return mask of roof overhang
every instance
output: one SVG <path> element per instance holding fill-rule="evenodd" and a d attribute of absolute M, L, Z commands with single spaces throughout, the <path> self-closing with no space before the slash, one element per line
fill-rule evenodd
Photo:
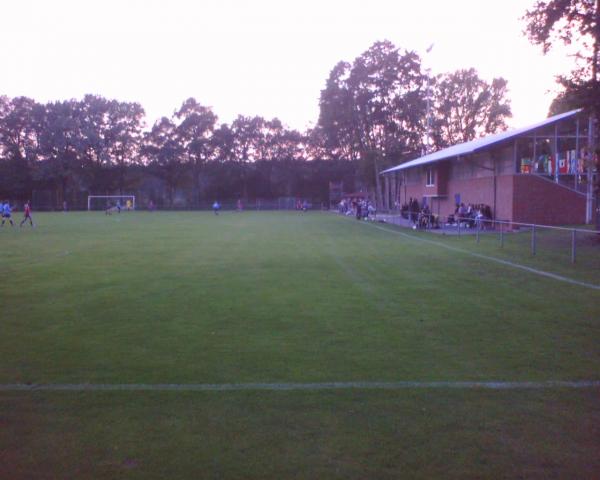
<path fill-rule="evenodd" d="M 574 110 L 550 117 L 538 123 L 524 127 L 514 129 L 455 145 L 427 155 L 418 158 L 385 170 L 381 174 L 391 173 L 410 168 L 458 157 L 476 153 L 493 146 L 512 139 L 520 135 L 548 126 L 565 119 L 573 117 L 582 112 L 582 108 Z"/>

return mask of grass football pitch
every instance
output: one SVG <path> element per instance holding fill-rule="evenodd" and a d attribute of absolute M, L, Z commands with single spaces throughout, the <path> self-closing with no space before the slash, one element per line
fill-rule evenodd
<path fill-rule="evenodd" d="M 399 478 L 597 478 L 600 471 L 600 387 L 521 387 L 521 382 L 600 381 L 600 290 L 547 277 L 485 258 L 494 257 L 592 285 L 600 285 L 600 246 L 589 243 L 580 249 L 577 265 L 570 265 L 567 254 L 553 255 L 551 236 L 539 235 L 548 252 L 530 257 L 527 236 L 507 236 L 505 249 L 500 250 L 489 235 L 476 245 L 472 237 L 441 237 L 320 213 L 275 213 L 140 212 L 106 216 L 102 213 L 35 214 L 36 228 L 2 228 L 0 237 L 0 479 L 296 478 L 392 479 Z M 464 386 L 457 382 L 514 382 L 515 388 L 492 389 Z M 186 390 L 191 385 L 232 385 L 231 390 Z M 373 388 L 374 382 L 415 382 L 413 386 Z M 35 385 L 74 386 L 72 390 L 12 388 Z M 354 388 L 325 389 L 319 384 L 356 382 Z M 136 390 L 136 386 L 174 385 L 181 389 Z M 127 386 L 121 389 L 89 390 L 86 385 Z M 428 382 L 448 382 L 446 386 L 424 387 Z M 251 388 L 255 384 L 268 384 L 268 389 Z M 301 389 L 277 388 L 292 384 Z"/>

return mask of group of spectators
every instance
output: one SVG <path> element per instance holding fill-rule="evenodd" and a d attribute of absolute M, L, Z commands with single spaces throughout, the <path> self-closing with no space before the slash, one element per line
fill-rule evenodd
<path fill-rule="evenodd" d="M 339 213 L 349 216 L 355 216 L 357 220 L 375 220 L 377 211 L 375 205 L 370 200 L 361 198 L 352 198 L 348 199 L 342 199 L 338 206 Z"/>
<path fill-rule="evenodd" d="M 468 228 L 485 228 L 487 222 L 489 222 L 492 218 L 492 212 L 489 205 L 481 204 L 476 204 L 476 205 L 460 203 L 456 205 L 454 213 L 449 215 L 447 223 L 449 225 L 459 225 Z"/>
<path fill-rule="evenodd" d="M 409 219 L 413 224 L 413 228 L 438 228 L 438 217 L 432 213 L 429 206 L 425 201 L 421 205 L 417 199 L 411 197 L 408 203 L 403 204 L 401 207 L 401 216 L 406 219 Z"/>
<path fill-rule="evenodd" d="M 489 225 L 493 217 L 490 205 L 481 204 L 461 203 L 456 205 L 455 211 L 449 215 L 445 224 L 448 227 L 476 228 L 475 227 L 482 229 Z M 421 204 L 417 199 L 411 197 L 407 203 L 401 205 L 400 212 L 402 217 L 411 221 L 414 229 L 440 228 L 442 221 L 438 215 L 432 213 L 431 208 L 425 200 Z M 348 198 L 342 199 L 338 206 L 339 213 L 349 216 L 354 216 L 359 220 L 376 219 L 376 209 L 373 203 L 366 199 L 360 198 Z"/>
<path fill-rule="evenodd" d="M 461 203 L 456 205 L 455 211 L 448 216 L 446 226 L 460 226 L 464 228 L 485 228 L 492 218 L 492 211 L 489 205 L 481 204 L 467 204 Z M 410 220 L 413 224 L 413 228 L 439 228 L 439 221 L 438 216 L 432 213 L 429 206 L 426 202 L 421 203 L 415 198 L 410 198 L 408 203 L 401 205 L 401 214 L 403 218 Z"/>

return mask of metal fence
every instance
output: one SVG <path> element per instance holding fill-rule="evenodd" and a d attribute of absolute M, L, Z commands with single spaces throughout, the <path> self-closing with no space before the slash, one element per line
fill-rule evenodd
<path fill-rule="evenodd" d="M 600 231 L 581 227 L 564 227 L 472 217 L 442 217 L 428 213 L 408 212 L 408 218 L 395 215 L 384 215 L 379 217 L 385 221 L 417 230 L 421 230 L 439 234 L 460 237 L 472 237 L 475 243 L 483 246 L 509 250 L 522 256 L 526 255 L 532 257 L 543 255 L 554 258 L 558 261 L 570 261 L 573 265 L 582 256 L 597 263 L 600 272 Z"/>
<path fill-rule="evenodd" d="M 368 215 L 365 219 L 385 222 L 418 231 L 423 231 L 446 236 L 449 243 L 452 238 L 464 237 L 473 239 L 473 248 L 485 253 L 497 252 L 512 258 L 537 258 L 536 262 L 546 263 L 550 269 L 552 265 L 578 264 L 592 278 L 600 278 L 600 230 L 577 226 L 565 227 L 501 220 L 495 220 L 476 215 L 460 217 L 456 215 L 445 217 L 422 211 L 405 211 L 400 214 L 380 214 L 373 216 Z M 463 239 L 459 245 L 466 246 Z"/>
<path fill-rule="evenodd" d="M 294 210 L 299 209 L 318 210 L 327 208 L 327 204 L 318 199 L 291 197 L 277 197 L 273 198 L 264 198 L 241 200 L 242 210 L 254 211 L 265 210 Z M 34 191 L 32 201 L 34 211 L 84 210 L 88 210 L 88 192 L 79 192 L 75 195 L 71 195 L 65 203 L 55 191 Z M 193 204 L 188 203 L 176 202 L 170 205 L 164 203 L 154 204 L 154 209 L 179 211 L 194 210 L 211 210 L 214 200 L 197 201 Z M 239 210 L 238 199 L 218 199 L 222 210 Z M 91 206 L 91 210 L 104 210 L 112 204 L 115 200 L 97 200 Z M 136 196 L 136 210 L 147 210 L 149 206 L 148 198 Z M 12 203 L 18 211 L 22 209 L 25 201 Z"/>
<path fill-rule="evenodd" d="M 505 248 L 507 241 L 511 242 L 518 237 L 518 244 L 524 249 L 526 244 L 530 256 L 535 256 L 547 250 L 557 251 L 561 250 L 565 257 L 567 254 L 571 263 L 576 263 L 578 255 L 578 246 L 588 254 L 588 247 L 595 247 L 596 251 L 600 256 L 600 231 L 574 227 L 563 227 L 526 223 L 495 220 L 484 220 L 471 227 L 476 243 L 480 243 L 483 237 L 492 237 L 496 239 L 499 248 Z M 461 234 L 460 224 L 456 227 L 457 235 Z M 463 236 L 466 229 L 463 228 Z"/>
<path fill-rule="evenodd" d="M 271 199 L 258 199 L 242 201 L 240 206 L 237 200 L 228 200 L 218 201 L 222 210 L 239 210 L 241 205 L 241 210 L 246 211 L 289 210 L 300 210 L 304 209 L 311 210 L 319 210 L 326 209 L 327 205 L 320 201 L 303 200 L 299 202 L 295 199 L 290 199 L 286 197 Z M 158 208 L 164 210 L 212 210 L 213 201 L 200 201 L 197 205 L 186 207 L 164 207 Z"/>

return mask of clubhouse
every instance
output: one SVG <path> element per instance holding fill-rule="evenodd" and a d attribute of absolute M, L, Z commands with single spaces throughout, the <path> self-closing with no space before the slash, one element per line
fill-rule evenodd
<path fill-rule="evenodd" d="M 399 204 L 407 204 L 411 198 L 427 205 L 432 212 L 443 218 L 453 213 L 459 204 L 488 205 L 495 219 L 517 222 L 553 225 L 590 223 L 594 209 L 591 192 L 594 176 L 599 174 L 589 161 L 591 140 L 591 120 L 580 110 L 572 110 L 526 127 L 514 129 L 453 146 L 412 160 L 384 171 L 386 187 L 393 184 L 393 196 Z M 386 193 L 391 194 L 389 186 Z"/>

